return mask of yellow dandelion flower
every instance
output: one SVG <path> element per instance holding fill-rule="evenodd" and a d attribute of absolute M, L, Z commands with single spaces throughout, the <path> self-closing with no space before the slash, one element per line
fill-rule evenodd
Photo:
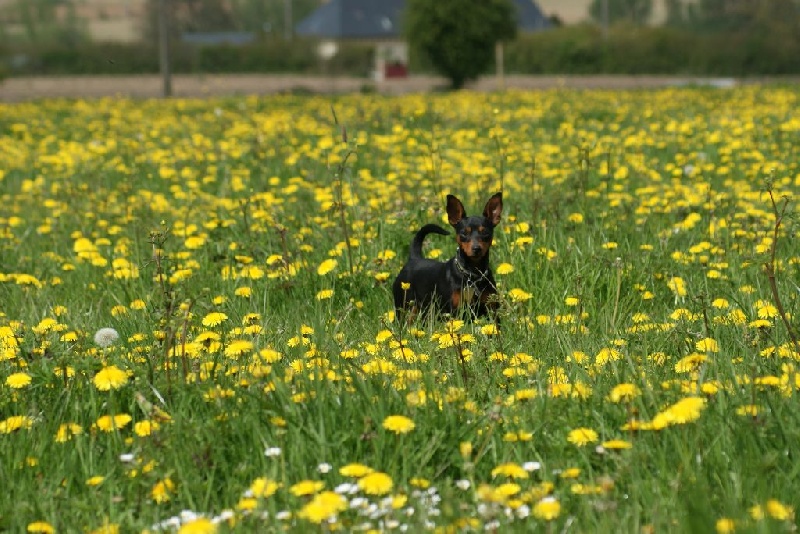
<path fill-rule="evenodd" d="M 641 390 L 636 385 L 629 383 L 622 383 L 614 387 L 608 397 L 610 401 L 615 403 L 624 402 L 629 402 L 641 394 Z"/>
<path fill-rule="evenodd" d="M 729 307 L 729 302 L 727 299 L 721 298 L 715 298 L 711 303 L 712 307 L 716 308 L 717 309 L 725 309 Z"/>
<path fill-rule="evenodd" d="M 330 258 L 325 260 L 318 266 L 317 271 L 318 275 L 323 276 L 331 272 L 337 267 L 338 263 L 336 259 Z"/>
<path fill-rule="evenodd" d="M 22 372 L 18 372 L 12 374 L 8 376 L 5 382 L 7 386 L 13 389 L 19 389 L 23 388 L 27 386 L 31 383 L 32 378 L 29 374 Z"/>
<path fill-rule="evenodd" d="M 199 517 L 184 523 L 177 531 L 178 534 L 215 534 L 218 530 L 218 526 L 210 519 L 203 517 Z"/>
<path fill-rule="evenodd" d="M 775 499 L 769 499 L 765 505 L 766 513 L 772 518 L 781 521 L 786 521 L 794 518 L 794 511 L 792 507 L 784 504 Z"/>
<path fill-rule="evenodd" d="M 488 336 L 491 335 L 495 335 L 499 334 L 499 330 L 496 325 L 497 324 L 491 323 L 489 324 L 483 325 L 480 329 L 481 333 Z"/>
<path fill-rule="evenodd" d="M 9 434 L 18 430 L 31 428 L 33 421 L 29 416 L 12 416 L 4 420 L 0 421 L 0 434 Z"/>
<path fill-rule="evenodd" d="M 560 474 L 560 478 L 565 479 L 574 479 L 578 477 L 581 473 L 581 469 L 573 467 L 566 469 Z"/>
<path fill-rule="evenodd" d="M 79 435 L 83 433 L 83 428 L 79 425 L 75 423 L 62 423 L 59 427 L 56 433 L 55 440 L 58 443 L 63 443 L 71 440 L 73 436 Z"/>
<path fill-rule="evenodd" d="M 678 401 L 659 414 L 660 415 L 665 415 L 667 424 L 683 424 L 697 420 L 700 416 L 702 411 L 706 405 L 706 399 L 699 397 L 688 397 Z"/>
<path fill-rule="evenodd" d="M 581 447 L 588 445 L 597 441 L 598 440 L 598 436 L 597 432 L 589 428 L 581 427 L 573 430 L 569 432 L 567 439 L 569 442 Z"/>
<path fill-rule="evenodd" d="M 745 416 L 756 417 L 761 411 L 760 407 L 756 405 L 749 404 L 741 406 L 736 409 L 736 414 L 741 416 Z"/>
<path fill-rule="evenodd" d="M 154 432 L 160 428 L 160 424 L 156 421 L 145 420 L 135 423 L 134 428 L 134 432 L 140 437 L 145 437 L 149 436 Z"/>
<path fill-rule="evenodd" d="M 584 216 L 580 213 L 574 212 L 567 216 L 568 221 L 574 224 L 581 224 L 584 220 Z"/>
<path fill-rule="evenodd" d="M 533 516 L 541 520 L 550 521 L 555 519 L 560 515 L 561 507 L 559 501 L 552 497 L 545 497 L 536 503 L 533 508 Z"/>
<path fill-rule="evenodd" d="M 495 268 L 495 273 L 499 275 L 505 275 L 514 272 L 514 266 L 509 263 L 502 263 Z"/>
<path fill-rule="evenodd" d="M 347 477 L 360 478 L 365 476 L 374 472 L 375 471 L 371 468 L 362 464 L 353 463 L 344 466 L 340 468 L 339 473 L 343 476 Z"/>
<path fill-rule="evenodd" d="M 760 319 L 768 319 L 778 317 L 779 314 L 777 308 L 773 305 L 769 303 L 762 303 L 762 306 L 757 306 L 757 314 Z"/>
<path fill-rule="evenodd" d="M 250 287 L 245 286 L 243 287 L 239 287 L 235 289 L 234 294 L 236 296 L 244 298 L 250 298 L 252 295 L 252 288 Z"/>
<path fill-rule="evenodd" d="M 432 484 L 429 480 L 419 477 L 414 477 L 409 480 L 409 484 L 414 487 L 422 489 L 427 489 Z"/>
<path fill-rule="evenodd" d="M 667 283 L 668 288 L 678 297 L 684 297 L 687 293 L 685 283 L 683 279 L 679 277 L 671 277 Z"/>
<path fill-rule="evenodd" d="M 528 300 L 532 298 L 532 294 L 525 291 L 519 288 L 514 288 L 508 291 L 508 295 L 511 300 L 515 302 L 523 302 Z"/>
<path fill-rule="evenodd" d="M 370 495 L 384 495 L 390 492 L 393 487 L 393 482 L 390 476 L 381 472 L 373 472 L 359 479 L 358 484 L 361 489 L 366 493 Z"/>
<path fill-rule="evenodd" d="M 132 420 L 131 416 L 127 414 L 120 414 L 115 416 L 106 415 L 99 417 L 95 424 L 98 429 L 105 432 L 110 432 L 114 430 L 123 428 L 129 424 Z"/>
<path fill-rule="evenodd" d="M 29 533 L 48 534 L 52 534 L 56 532 L 55 528 L 47 522 L 41 521 L 37 521 L 28 524 L 26 530 Z"/>
<path fill-rule="evenodd" d="M 226 356 L 231 357 L 237 357 L 252 352 L 254 345 L 251 341 L 245 340 L 231 340 L 224 350 Z"/>
<path fill-rule="evenodd" d="M 257 509 L 258 505 L 258 499 L 251 497 L 243 497 L 237 502 L 236 509 L 243 512 L 251 512 Z"/>
<path fill-rule="evenodd" d="M 170 478 L 166 478 L 159 481 L 151 488 L 151 499 L 158 504 L 161 504 L 167 502 L 171 499 L 171 495 L 175 489 L 175 485 Z"/>
<path fill-rule="evenodd" d="M 691 373 L 696 371 L 705 363 L 710 360 L 707 355 L 697 353 L 693 353 L 686 356 L 677 362 L 674 367 L 675 371 L 679 373 Z"/>
<path fill-rule="evenodd" d="M 516 479 L 527 479 L 529 476 L 528 472 L 521 466 L 515 463 L 506 463 L 497 466 L 491 471 L 492 477 L 503 476 Z"/>
<path fill-rule="evenodd" d="M 96 388 L 101 391 L 108 391 L 112 389 L 119 389 L 128 383 L 128 376 L 126 372 L 113 365 L 104 368 L 96 374 L 93 381 Z"/>
<path fill-rule="evenodd" d="M 730 534 L 734 533 L 736 529 L 736 525 L 734 520 L 729 518 L 721 518 L 716 521 L 715 525 L 715 529 L 718 534 Z"/>
<path fill-rule="evenodd" d="M 298 515 L 302 518 L 317 524 L 321 523 L 341 512 L 345 511 L 348 507 L 348 502 L 346 498 L 332 491 L 326 491 L 317 495 L 301 509 Z"/>
<path fill-rule="evenodd" d="M 90 477 L 90 478 L 86 480 L 86 485 L 94 487 L 94 486 L 98 486 L 104 482 L 105 478 L 106 477 L 102 476 L 97 475 L 97 476 Z"/>
<path fill-rule="evenodd" d="M 303 480 L 291 486 L 289 491 L 294 495 L 300 497 L 314 494 L 320 491 L 324 486 L 324 482 L 311 480 Z"/>
<path fill-rule="evenodd" d="M 760 505 L 756 505 L 747 510 L 752 518 L 757 521 L 763 520 L 765 516 L 763 507 Z"/>
<path fill-rule="evenodd" d="M 719 347 L 717 341 L 712 338 L 705 338 L 696 342 L 696 349 L 698 352 L 715 353 L 719 352 Z"/>
<path fill-rule="evenodd" d="M 400 415 L 393 415 L 385 418 L 382 425 L 385 429 L 395 433 L 396 434 L 407 434 L 415 428 L 415 423 L 410 418 Z"/>
<path fill-rule="evenodd" d="M 280 487 L 280 484 L 264 477 L 254 479 L 249 488 L 250 491 L 254 497 L 263 498 L 267 498 L 275 494 Z"/>
<path fill-rule="evenodd" d="M 318 292 L 315 296 L 316 300 L 326 300 L 332 298 L 334 294 L 334 290 L 332 289 L 323 289 Z"/>
<path fill-rule="evenodd" d="M 632 448 L 632 444 L 628 441 L 624 440 L 608 440 L 610 441 L 605 441 L 600 444 L 604 449 L 615 450 L 628 449 Z"/>
<path fill-rule="evenodd" d="M 213 312 L 208 314 L 203 318 L 202 323 L 205 326 L 210 328 L 218 326 L 228 319 L 228 317 L 225 313 L 219 312 Z"/>

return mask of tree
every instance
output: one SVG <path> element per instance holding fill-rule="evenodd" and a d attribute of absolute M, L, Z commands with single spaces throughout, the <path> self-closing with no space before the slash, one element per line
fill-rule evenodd
<path fill-rule="evenodd" d="M 608 23 L 627 22 L 638 25 L 642 25 L 647 23 L 652 13 L 653 4 L 653 0 L 593 0 L 589 8 L 589 13 L 593 20 L 599 23 L 606 22 L 604 10 L 607 8 Z"/>
<path fill-rule="evenodd" d="M 411 48 L 428 59 L 436 71 L 448 78 L 453 89 L 462 88 L 466 82 L 475 79 L 486 71 L 492 64 L 496 42 L 513 39 L 516 33 L 516 15 L 514 5 L 508 0 L 408 0 L 405 14 L 404 29 Z"/>

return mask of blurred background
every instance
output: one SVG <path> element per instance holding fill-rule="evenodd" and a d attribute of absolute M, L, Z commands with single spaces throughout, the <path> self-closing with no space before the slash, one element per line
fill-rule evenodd
<path fill-rule="evenodd" d="M 350 76 L 381 80 L 433 72 L 435 68 L 425 54 L 414 53 L 403 25 L 406 1 L 397 0 L 0 0 L 0 76 L 159 73 L 159 18 L 167 11 L 171 69 L 174 73 L 288 73 Z M 756 76 L 800 73 L 800 0 L 518 0 L 503 0 L 513 5 L 517 28 L 493 57 L 507 74 L 652 74 L 718 76 Z"/>

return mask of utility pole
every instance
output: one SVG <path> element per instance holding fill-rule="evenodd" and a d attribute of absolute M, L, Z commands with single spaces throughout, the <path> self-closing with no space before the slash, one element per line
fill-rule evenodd
<path fill-rule="evenodd" d="M 169 36 L 169 23 L 168 16 L 169 12 L 167 6 L 169 0 L 158 0 L 159 58 L 160 71 L 162 76 L 163 98 L 169 98 L 172 94 L 172 87 L 170 57 Z"/>

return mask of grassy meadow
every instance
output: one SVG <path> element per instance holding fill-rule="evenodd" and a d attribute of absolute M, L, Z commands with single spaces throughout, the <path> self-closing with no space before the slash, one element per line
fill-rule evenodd
<path fill-rule="evenodd" d="M 471 532 L 795 532 L 800 480 L 800 373 L 798 211 L 800 176 L 800 87 L 751 86 L 732 89 L 688 88 L 623 92 L 556 90 L 532 93 L 241 97 L 209 100 L 52 100 L 0 106 L 0 476 L 0 532 Z M 390 287 L 407 254 L 412 232 L 429 221 L 444 224 L 444 195 L 458 195 L 472 215 L 502 188 L 505 207 L 491 254 L 502 299 L 501 323 L 424 317 L 407 325 L 394 319 Z M 425 254 L 445 260 L 455 252 L 454 238 L 428 236 Z"/>

